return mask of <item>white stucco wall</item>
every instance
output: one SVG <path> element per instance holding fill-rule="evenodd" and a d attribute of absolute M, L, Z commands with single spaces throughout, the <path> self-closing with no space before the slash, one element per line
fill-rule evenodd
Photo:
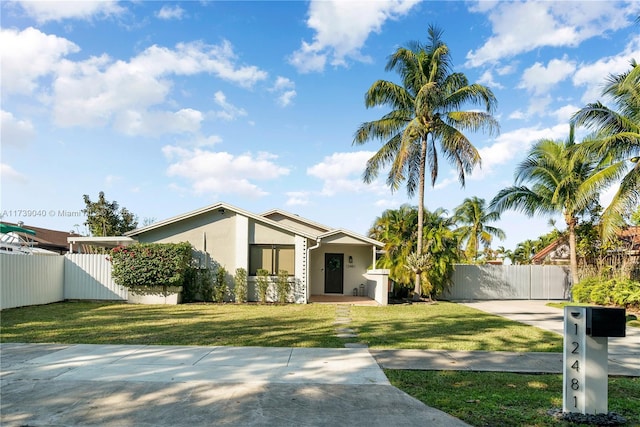
<path fill-rule="evenodd" d="M 344 278 L 343 295 L 352 295 L 354 288 L 359 287 L 360 284 L 366 284 L 366 279 L 364 275 L 371 266 L 372 260 L 372 247 L 367 245 L 337 244 L 323 244 L 317 249 L 311 251 L 310 269 L 309 273 L 310 279 L 310 295 L 324 295 L 324 265 L 326 253 L 340 253 L 344 254 Z M 353 263 L 349 263 L 349 256 L 353 256 Z"/>

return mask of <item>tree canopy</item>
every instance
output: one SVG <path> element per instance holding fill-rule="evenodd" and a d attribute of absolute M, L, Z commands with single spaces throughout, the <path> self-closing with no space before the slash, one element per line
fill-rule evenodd
<path fill-rule="evenodd" d="M 119 236 L 136 228 L 138 224 L 137 220 L 137 216 L 124 207 L 120 208 L 116 201 L 110 202 L 106 200 L 104 192 L 100 191 L 98 196 L 98 200 L 94 202 L 90 199 L 89 195 L 83 195 L 83 199 L 85 204 L 85 209 L 82 210 L 86 217 L 85 225 L 87 226 L 92 236 Z"/>

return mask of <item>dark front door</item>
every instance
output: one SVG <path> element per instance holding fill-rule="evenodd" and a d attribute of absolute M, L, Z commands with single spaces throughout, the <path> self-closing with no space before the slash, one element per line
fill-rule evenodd
<path fill-rule="evenodd" d="M 343 289 L 344 254 L 337 254 L 325 253 L 325 293 L 336 293 L 343 294 Z"/>

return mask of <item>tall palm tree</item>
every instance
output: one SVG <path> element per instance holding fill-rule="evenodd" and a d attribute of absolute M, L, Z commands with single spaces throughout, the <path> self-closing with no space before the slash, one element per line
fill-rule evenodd
<path fill-rule="evenodd" d="M 630 70 L 622 74 L 609 76 L 603 94 L 611 97 L 618 110 L 611 109 L 598 101 L 584 107 L 575 114 L 572 119 L 577 126 L 585 126 L 595 131 L 596 135 L 593 142 L 584 147 L 595 152 L 612 168 L 616 169 L 626 166 L 628 171 L 621 181 L 620 185 L 611 202 L 602 214 L 600 223 L 603 240 L 611 240 L 616 236 L 617 232 L 625 223 L 624 218 L 633 212 L 640 200 L 640 65 L 632 60 Z"/>
<path fill-rule="evenodd" d="M 384 80 L 375 81 L 365 95 L 365 106 L 369 108 L 385 105 L 390 107 L 391 111 L 378 120 L 362 123 L 355 134 L 353 144 L 359 145 L 371 140 L 382 140 L 384 145 L 368 160 L 363 176 L 364 182 L 369 183 L 375 180 L 382 169 L 390 166 L 386 182 L 394 192 L 406 181 L 407 194 L 412 197 L 418 189 L 418 226 L 416 252 L 419 257 L 423 252 L 424 191 L 427 165 L 430 171 L 431 185 L 436 183 L 440 154 L 457 167 L 460 182 L 464 186 L 466 174 L 471 172 L 480 162 L 479 153 L 462 131 L 498 131 L 498 124 L 491 114 L 496 108 L 496 99 L 490 89 L 478 84 L 470 84 L 464 73 L 451 73 L 452 63 L 448 47 L 441 39 L 442 31 L 430 25 L 426 46 L 414 41 L 407 47 L 400 47 L 390 57 L 386 66 L 387 71 L 397 71 L 403 83 L 399 84 Z M 420 272 L 415 273 L 415 287 L 414 298 L 419 299 L 421 295 Z M 484 106 L 485 111 L 462 111 L 463 107 L 468 104 Z"/>
<path fill-rule="evenodd" d="M 574 283 L 578 281 L 575 228 L 578 222 L 578 217 L 597 201 L 599 190 L 608 185 L 620 175 L 619 171 L 599 168 L 599 161 L 591 152 L 577 149 L 574 140 L 574 128 L 571 124 L 568 140 L 558 141 L 545 139 L 538 141 L 530 150 L 528 156 L 516 169 L 516 185 L 501 190 L 490 203 L 490 207 L 500 212 L 510 209 L 519 210 L 531 216 L 537 213 L 550 215 L 561 213 L 566 223 L 569 238 L 571 275 Z M 531 187 L 520 185 L 524 182 L 531 182 Z"/>
<path fill-rule="evenodd" d="M 466 198 L 461 205 L 454 210 L 453 220 L 458 224 L 462 224 L 457 230 L 462 240 L 466 242 L 465 254 L 469 260 L 477 261 L 480 244 L 486 247 L 490 246 L 494 236 L 502 240 L 507 236 L 502 229 L 488 225 L 488 223 L 496 221 L 500 219 L 500 213 L 493 211 L 487 211 L 485 200 L 474 196 L 470 198 Z"/>

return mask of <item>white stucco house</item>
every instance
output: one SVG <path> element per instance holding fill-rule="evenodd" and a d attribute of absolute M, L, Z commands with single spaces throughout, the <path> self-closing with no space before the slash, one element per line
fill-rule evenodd
<path fill-rule="evenodd" d="M 133 230 L 118 238 L 95 238 L 81 237 L 68 239 L 71 244 L 84 244 L 125 245 L 136 242 L 145 243 L 175 243 L 187 241 L 198 251 L 205 253 L 232 274 L 238 268 L 244 268 L 248 272 L 250 289 L 255 281 L 256 270 L 264 268 L 274 275 L 280 270 L 287 270 L 295 285 L 294 298 L 297 303 L 307 303 L 315 296 L 352 296 L 356 293 L 373 299 L 380 305 L 387 305 L 388 285 L 388 270 L 374 269 L 377 252 L 383 247 L 383 243 L 348 230 L 331 228 L 282 210 L 276 209 L 260 214 L 255 214 L 228 204 L 220 202 Z"/>

